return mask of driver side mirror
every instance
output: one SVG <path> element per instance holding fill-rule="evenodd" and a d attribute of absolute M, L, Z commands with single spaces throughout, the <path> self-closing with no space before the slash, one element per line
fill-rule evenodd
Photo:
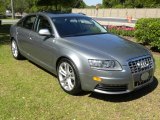
<path fill-rule="evenodd" d="M 40 29 L 38 33 L 40 34 L 38 35 L 47 36 L 51 36 L 51 34 L 49 30 L 47 29 Z"/>

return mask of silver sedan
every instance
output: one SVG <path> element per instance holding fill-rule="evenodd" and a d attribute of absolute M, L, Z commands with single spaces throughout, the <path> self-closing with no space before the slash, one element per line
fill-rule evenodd
<path fill-rule="evenodd" d="M 155 68 L 153 57 L 151 53 L 147 49 L 140 45 L 124 39 L 118 36 L 108 33 L 106 29 L 91 18 L 84 15 L 78 14 L 57 14 L 42 12 L 44 13 L 39 13 L 31 14 L 23 18 L 16 24 L 12 26 L 10 30 L 11 42 L 12 54 L 15 59 L 21 59 L 24 57 L 30 60 L 58 76 L 59 83 L 63 90 L 68 93 L 74 95 L 79 93 L 83 90 L 84 91 L 92 91 L 100 93 L 111 94 L 121 94 L 130 92 L 147 85 L 152 82 L 154 74 L 154 66 Z"/>

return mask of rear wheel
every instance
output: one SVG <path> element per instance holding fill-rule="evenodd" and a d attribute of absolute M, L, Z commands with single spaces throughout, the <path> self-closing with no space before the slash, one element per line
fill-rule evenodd
<path fill-rule="evenodd" d="M 17 44 L 17 42 L 13 39 L 11 42 L 11 48 L 12 54 L 15 59 L 19 60 L 23 58 L 24 58 L 19 51 Z"/>
<path fill-rule="evenodd" d="M 70 60 L 66 59 L 63 59 L 59 62 L 57 70 L 59 82 L 61 86 L 62 89 L 66 92 L 70 94 L 75 95 L 81 92 L 81 87 L 80 80 L 78 74 L 78 72 L 75 66 Z"/>

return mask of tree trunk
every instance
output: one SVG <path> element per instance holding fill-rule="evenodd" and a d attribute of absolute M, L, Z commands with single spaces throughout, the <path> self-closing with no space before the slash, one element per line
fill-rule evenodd
<path fill-rule="evenodd" d="M 14 9 L 14 5 L 13 0 L 11 0 L 11 5 L 12 15 L 12 19 L 16 18 L 15 17 Z"/>

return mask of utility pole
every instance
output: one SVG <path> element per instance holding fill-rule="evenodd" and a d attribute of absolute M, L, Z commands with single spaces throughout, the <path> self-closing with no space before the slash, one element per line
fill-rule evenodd
<path fill-rule="evenodd" d="M 12 19 L 16 18 L 15 17 L 14 10 L 14 5 L 13 0 L 11 0 L 11 7 L 12 15 Z"/>

